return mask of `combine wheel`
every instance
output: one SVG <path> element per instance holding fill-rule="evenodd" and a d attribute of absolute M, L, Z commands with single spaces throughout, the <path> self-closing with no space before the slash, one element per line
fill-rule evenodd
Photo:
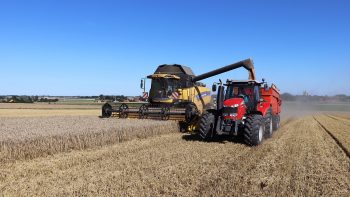
<path fill-rule="evenodd" d="M 264 134 L 264 121 L 262 116 L 257 114 L 252 114 L 247 117 L 244 125 L 245 127 L 244 128 L 243 135 L 245 143 L 251 146 L 256 146 L 262 143 Z"/>
<path fill-rule="evenodd" d="M 122 104 L 119 108 L 119 118 L 125 118 L 123 119 L 128 118 L 128 115 L 127 110 L 129 109 L 128 105 L 124 104 Z"/>
<path fill-rule="evenodd" d="M 272 109 L 270 108 L 266 114 L 265 119 L 265 132 L 266 130 L 265 134 L 267 138 L 268 138 L 272 137 L 273 131 L 273 122 Z"/>
<path fill-rule="evenodd" d="M 214 132 L 215 118 L 214 114 L 207 112 L 209 113 L 205 113 L 201 118 L 199 126 L 199 135 L 202 139 L 207 140 L 213 137 Z"/>
<path fill-rule="evenodd" d="M 161 110 L 161 119 L 164 120 L 169 120 L 170 118 L 170 108 L 168 107 L 163 107 Z"/>
<path fill-rule="evenodd" d="M 190 123 L 197 117 L 199 112 L 195 104 L 191 103 L 186 106 L 185 115 L 185 119 L 186 123 Z"/>
<path fill-rule="evenodd" d="M 273 129 L 274 131 L 278 129 L 279 129 L 280 125 L 280 115 L 276 115 L 275 117 L 274 115 L 273 122 Z"/>
<path fill-rule="evenodd" d="M 105 103 L 102 107 L 102 117 L 104 118 L 108 118 L 112 116 L 112 107 L 109 103 Z"/>
<path fill-rule="evenodd" d="M 147 119 L 148 117 L 148 106 L 145 104 L 143 104 L 139 109 L 139 118 L 142 119 Z"/>

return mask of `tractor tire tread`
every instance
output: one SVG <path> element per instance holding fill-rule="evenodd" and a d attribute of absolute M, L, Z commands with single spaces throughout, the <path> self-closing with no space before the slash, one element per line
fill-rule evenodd
<path fill-rule="evenodd" d="M 199 135 L 201 138 L 202 139 L 206 140 L 210 139 L 213 135 L 213 127 L 215 119 L 215 118 L 214 114 L 210 113 L 205 113 L 202 117 L 199 124 Z"/>
<path fill-rule="evenodd" d="M 263 122 L 263 118 L 261 115 L 257 114 L 252 114 L 247 117 L 245 121 L 245 125 L 243 131 L 243 138 L 245 143 L 250 146 L 256 146 L 260 144 L 258 136 L 259 129 L 261 125 Z"/>
<path fill-rule="evenodd" d="M 275 115 L 277 116 L 273 116 L 273 130 L 275 131 L 279 129 L 280 125 L 280 115 Z"/>
<path fill-rule="evenodd" d="M 265 134 L 266 138 L 271 138 L 273 134 L 273 122 L 274 116 L 272 114 L 272 108 L 269 108 L 267 114 L 266 112 L 265 121 L 265 132 L 266 130 Z M 272 128 L 271 132 L 269 132 L 271 128 L 270 127 L 272 126 Z M 272 125 L 271 124 L 270 126 L 270 121 L 272 121 Z"/>

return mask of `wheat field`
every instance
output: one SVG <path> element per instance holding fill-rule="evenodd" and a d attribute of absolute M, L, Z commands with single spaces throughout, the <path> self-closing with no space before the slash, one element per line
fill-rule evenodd
<path fill-rule="evenodd" d="M 8 118 L 0 117 L 0 162 L 9 161 L 19 159 L 32 159 L 40 156 L 51 155 L 60 152 L 65 152 L 73 150 L 79 150 L 113 144 L 136 138 L 144 138 L 172 132 L 177 132 L 179 129 L 177 123 L 172 121 L 169 122 L 155 121 L 107 119 L 102 119 L 95 116 L 64 116 L 45 117 L 12 117 Z"/>
<path fill-rule="evenodd" d="M 142 120 L 101 119 L 95 116 L 69 116 L 63 115 L 20 117 L 0 117 L 1 128 L 0 196 L 199 196 L 347 196 L 350 192 L 350 134 L 350 114 L 340 113 L 333 113 L 305 113 L 301 116 L 284 115 L 282 126 L 273 136 L 258 147 L 249 147 L 239 141 L 226 137 L 216 138 L 211 142 L 204 142 L 194 135 L 185 134 L 178 132 L 178 125 L 174 122 Z"/>

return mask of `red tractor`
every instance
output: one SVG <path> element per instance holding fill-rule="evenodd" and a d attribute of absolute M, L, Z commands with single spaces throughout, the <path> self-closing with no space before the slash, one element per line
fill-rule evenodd
<path fill-rule="evenodd" d="M 208 110 L 201 118 L 199 128 L 199 134 L 202 138 L 207 140 L 212 138 L 215 135 L 222 135 L 241 136 L 246 144 L 252 146 L 256 146 L 262 143 L 263 139 L 271 137 L 274 131 L 278 129 L 280 124 L 281 100 L 279 91 L 275 85 L 273 84 L 269 87 L 265 81 L 260 82 L 256 81 L 254 67 L 252 61 L 246 61 L 243 67 L 249 71 L 249 80 L 239 81 L 227 80 L 227 83 L 223 85 L 220 80 L 217 96 L 217 109 Z M 217 90 L 217 84 L 213 84 L 213 91 Z"/>

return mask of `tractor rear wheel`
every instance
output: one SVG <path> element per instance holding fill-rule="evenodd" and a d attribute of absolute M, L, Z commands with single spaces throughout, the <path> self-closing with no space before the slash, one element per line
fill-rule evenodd
<path fill-rule="evenodd" d="M 266 114 L 265 119 L 265 134 L 267 138 L 273 137 L 272 136 L 274 130 L 273 129 L 273 120 L 272 109 L 270 108 Z"/>
<path fill-rule="evenodd" d="M 244 140 L 245 143 L 251 146 L 256 146 L 262 143 L 264 134 L 265 124 L 264 126 L 264 121 L 262 115 L 256 114 L 252 114 L 247 117 L 244 125 L 245 125 L 243 132 L 243 136 Z"/>
<path fill-rule="evenodd" d="M 273 129 L 274 131 L 278 129 L 279 129 L 280 125 L 280 115 L 277 115 L 273 117 Z"/>
<path fill-rule="evenodd" d="M 202 139 L 207 140 L 213 137 L 214 132 L 215 118 L 214 114 L 207 112 L 209 113 L 205 113 L 201 118 L 199 126 L 199 135 Z"/>

